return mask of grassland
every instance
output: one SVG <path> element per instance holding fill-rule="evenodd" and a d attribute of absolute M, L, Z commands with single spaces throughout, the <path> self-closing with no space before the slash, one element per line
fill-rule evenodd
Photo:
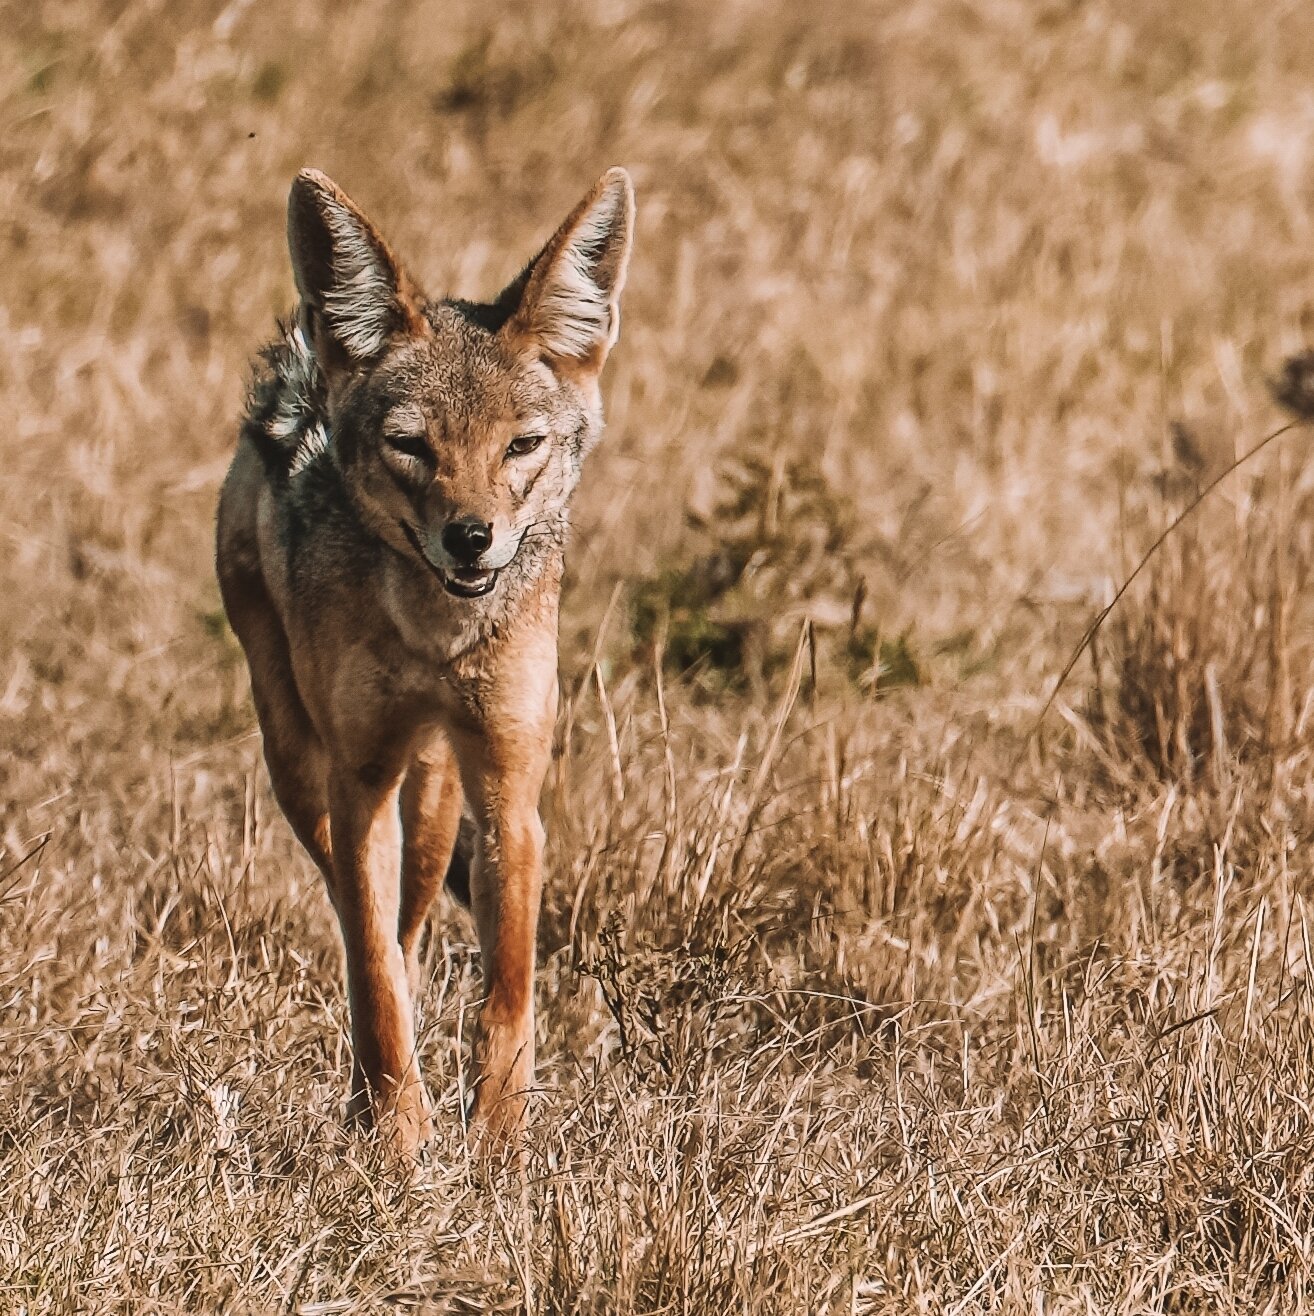
<path fill-rule="evenodd" d="M 1162 547 L 1045 708 L 1091 617 L 1194 494 L 1285 418 L 1268 383 L 1314 336 L 1314 10 L 1274 0 L 892 0 L 453 3 L 263 4 L 9 2 L 0 19 L 0 1312 L 848 1313 L 1280 1313 L 1314 1308 L 1314 745 L 1314 463 L 1299 429 L 1230 476 Z M 436 915 L 421 1011 L 423 1063 L 442 1115 L 437 1146 L 414 1177 L 341 1125 L 348 1059 L 340 954 L 326 899 L 269 795 L 243 666 L 212 580 L 211 522 L 251 352 L 292 300 L 281 215 L 290 175 L 306 162 L 328 170 L 378 218 L 431 291 L 480 296 L 497 290 L 606 165 L 631 168 L 641 208 L 621 345 L 608 368 L 609 431 L 581 490 L 562 633 L 564 713 L 545 805 L 551 868 L 540 944 L 540 1079 L 526 1183 L 481 1184 L 459 1130 L 462 1063 L 478 976 L 470 926 L 451 906 Z"/>

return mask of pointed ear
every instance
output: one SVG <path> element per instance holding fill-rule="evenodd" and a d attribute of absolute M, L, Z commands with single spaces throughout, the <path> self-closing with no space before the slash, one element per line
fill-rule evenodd
<path fill-rule="evenodd" d="M 376 358 L 395 334 L 420 328 L 416 291 L 374 226 L 335 183 L 317 170 L 303 169 L 293 182 L 288 203 L 288 244 L 296 284 L 301 297 L 303 329 L 324 364 L 361 365 Z"/>
<path fill-rule="evenodd" d="M 606 172 L 522 274 L 498 299 L 510 314 L 501 331 L 507 337 L 537 351 L 552 364 L 589 373 L 599 372 L 620 330 L 619 298 L 625 281 L 634 223 L 634 195 L 629 175 L 619 167 Z"/>

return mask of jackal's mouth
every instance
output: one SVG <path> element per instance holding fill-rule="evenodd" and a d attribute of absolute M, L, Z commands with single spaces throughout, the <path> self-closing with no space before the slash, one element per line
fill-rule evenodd
<path fill-rule="evenodd" d="M 486 596 L 495 586 L 499 573 L 498 569 L 472 567 L 448 568 L 439 567 L 425 553 L 418 534 L 408 522 L 401 521 L 402 528 L 415 553 L 425 565 L 437 578 L 447 592 L 456 597 L 470 599 Z"/>
<path fill-rule="evenodd" d="M 499 572 L 492 569 L 462 568 L 439 573 L 443 584 L 448 593 L 465 598 L 473 598 L 485 596 L 494 588 Z"/>

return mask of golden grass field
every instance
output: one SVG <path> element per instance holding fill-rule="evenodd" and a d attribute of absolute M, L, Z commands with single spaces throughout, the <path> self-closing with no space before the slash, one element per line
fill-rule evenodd
<path fill-rule="evenodd" d="M 0 1313 L 446 1313 L 1284 1313 L 1314 1310 L 1314 435 L 1298 428 L 1225 480 L 1152 558 L 1045 711 L 1046 699 L 1095 613 L 1194 494 L 1286 418 L 1270 383 L 1314 337 L 1314 8 L 1287 0 L 819 0 L 362 4 L 60 1 L 8 2 L 0 25 Z M 445 899 L 435 918 L 420 1008 L 423 1064 L 440 1113 L 437 1145 L 413 1176 L 342 1124 L 349 1058 L 340 952 L 327 898 L 269 795 L 243 661 L 221 613 L 212 566 L 212 519 L 253 352 L 293 300 L 282 226 L 288 182 L 303 163 L 325 168 L 363 204 L 433 293 L 494 294 L 607 165 L 631 169 L 640 209 L 621 343 L 606 371 L 610 426 L 581 489 L 562 625 L 563 716 L 544 806 L 550 865 L 540 943 L 540 1067 L 526 1180 L 486 1183 L 466 1155 L 459 1100 L 478 975 L 471 926 Z"/>

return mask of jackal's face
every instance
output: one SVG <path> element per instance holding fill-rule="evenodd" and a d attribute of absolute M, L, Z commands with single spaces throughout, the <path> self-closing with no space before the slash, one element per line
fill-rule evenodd
<path fill-rule="evenodd" d="M 619 298 L 625 275 L 633 222 L 633 194 L 625 171 L 612 170 L 601 179 L 523 273 L 491 305 L 427 301 L 407 276 L 371 223 L 325 176 L 305 170 L 294 183 L 289 205 L 289 245 L 301 299 L 301 327 L 325 379 L 331 442 L 354 506 L 367 526 L 393 548 L 422 562 L 448 593 L 462 599 L 489 595 L 522 552 L 560 541 L 582 460 L 601 430 L 598 376 L 619 330 Z"/>

